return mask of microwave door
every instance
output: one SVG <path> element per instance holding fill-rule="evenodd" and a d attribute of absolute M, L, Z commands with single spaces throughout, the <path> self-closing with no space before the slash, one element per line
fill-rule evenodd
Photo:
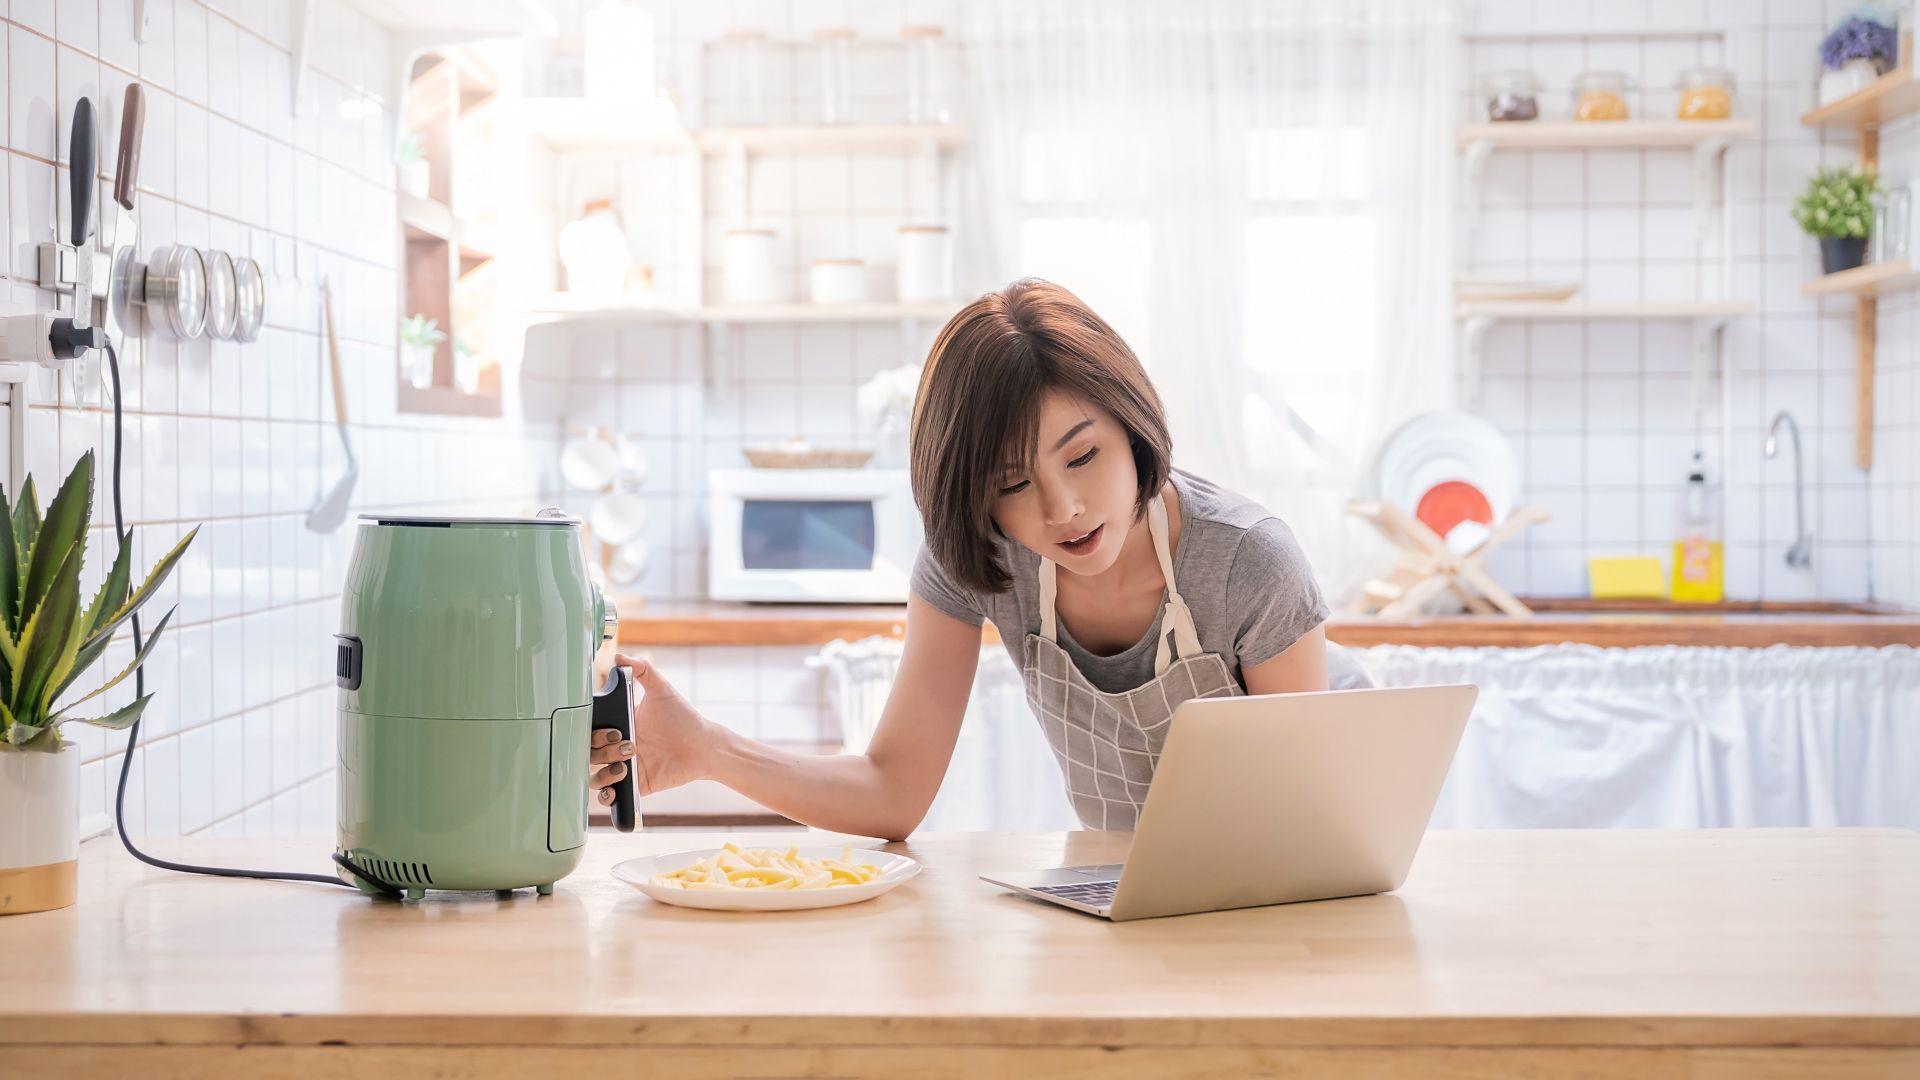
<path fill-rule="evenodd" d="M 863 571 L 872 569 L 877 550 L 874 506 L 872 500 L 822 500 L 743 498 L 740 511 L 741 566 L 746 571 Z"/>

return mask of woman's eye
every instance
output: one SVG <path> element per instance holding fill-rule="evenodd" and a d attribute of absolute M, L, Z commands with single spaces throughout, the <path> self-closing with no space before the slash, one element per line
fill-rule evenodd
<path fill-rule="evenodd" d="M 1078 468 L 1083 466 L 1090 462 L 1099 453 L 1098 446 L 1089 450 L 1083 455 L 1069 462 L 1069 468 Z"/>
<path fill-rule="evenodd" d="M 1017 484 L 1001 488 L 1000 495 L 1013 495 L 1024 489 L 1028 486 L 1028 481 L 1022 481 Z"/>

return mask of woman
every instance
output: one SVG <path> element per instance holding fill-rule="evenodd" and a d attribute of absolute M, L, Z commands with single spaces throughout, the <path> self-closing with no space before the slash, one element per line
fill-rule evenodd
<path fill-rule="evenodd" d="M 1170 466 L 1170 440 L 1160 401 L 1134 353 L 1105 322 L 1065 289 L 1027 278 L 972 302 L 948 323 L 933 346 L 920 381 L 912 427 L 911 478 L 927 541 L 913 569 L 902 663 L 866 754 L 821 756 L 787 753 L 703 720 L 647 661 L 620 655 L 642 689 L 630 743 L 595 742 L 593 787 L 604 788 L 625 774 L 625 758 L 635 758 L 643 794 L 710 777 L 800 823 L 831 830 L 902 840 L 925 816 L 948 767 L 977 666 L 983 620 L 992 620 L 1026 683 L 1028 702 L 1054 749 L 1075 811 L 1088 828 L 1131 830 L 1147 793 L 1173 710 L 1187 698 L 1320 690 L 1366 684 L 1353 662 L 1324 639 L 1326 607 L 1306 560 L 1286 525 L 1251 501 Z"/>

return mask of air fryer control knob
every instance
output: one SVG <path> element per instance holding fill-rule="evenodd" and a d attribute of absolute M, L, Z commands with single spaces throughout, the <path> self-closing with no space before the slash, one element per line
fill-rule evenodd
<path fill-rule="evenodd" d="M 618 624 L 618 615 L 615 601 L 612 597 L 603 595 L 602 600 L 603 607 L 602 636 L 599 641 L 603 644 L 616 638 Z"/>

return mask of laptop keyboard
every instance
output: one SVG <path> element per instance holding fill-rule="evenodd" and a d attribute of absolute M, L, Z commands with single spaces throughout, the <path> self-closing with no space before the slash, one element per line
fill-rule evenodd
<path fill-rule="evenodd" d="M 1118 881 L 1108 880 L 1058 885 L 1037 886 L 1032 891 L 1050 896 L 1054 896 L 1097 907 L 1111 905 Z"/>

